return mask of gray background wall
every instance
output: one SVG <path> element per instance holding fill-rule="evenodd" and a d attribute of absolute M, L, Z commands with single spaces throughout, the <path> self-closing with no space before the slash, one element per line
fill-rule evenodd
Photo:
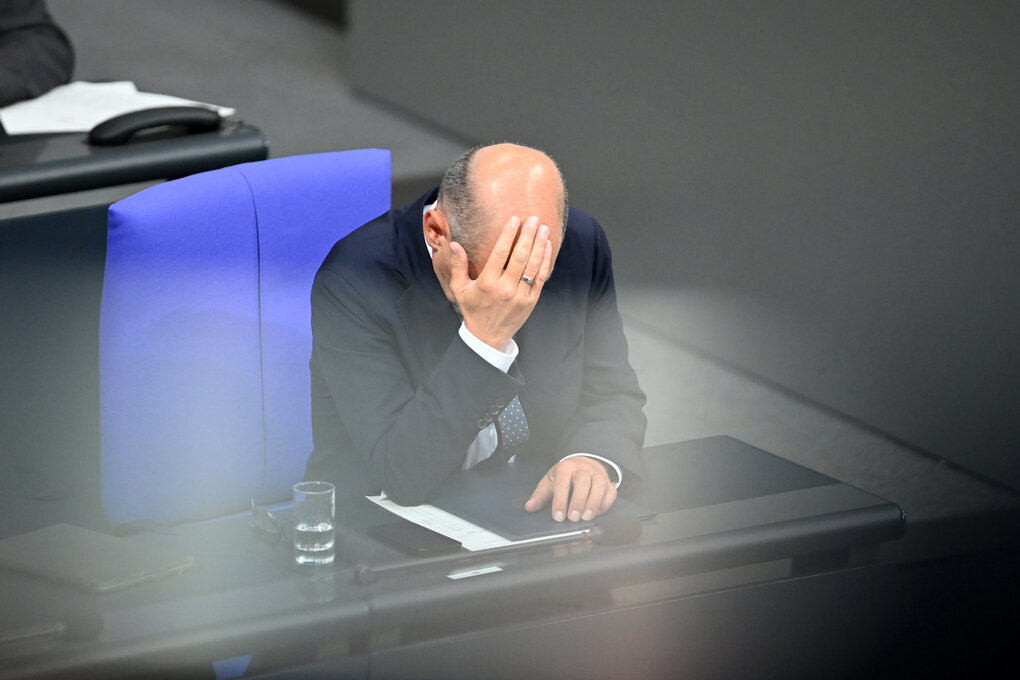
<path fill-rule="evenodd" d="M 512 136 L 548 148 L 565 164 L 575 202 L 600 217 L 612 236 L 631 360 L 648 395 L 648 445 L 725 433 L 900 504 L 909 520 L 907 537 L 881 547 L 879 558 L 896 563 L 899 631 L 869 678 L 968 668 L 978 661 L 1011 658 L 1020 496 L 937 458 L 945 457 L 1018 487 L 1011 462 L 1017 436 L 1008 411 L 1017 402 L 1015 238 L 1017 9 L 1008 4 L 745 3 L 455 2 L 410 3 L 397 0 L 352 3 L 342 26 L 304 12 L 287 0 L 50 0 L 48 4 L 78 50 L 77 79 L 133 79 L 141 89 L 230 105 L 267 134 L 273 157 L 376 145 L 393 151 L 395 198 L 410 198 L 432 181 L 469 142 Z M 0 343 L 0 537 L 62 521 L 109 530 L 99 505 L 98 310 L 105 242 L 102 204 L 71 221 L 45 212 L 67 204 L 95 206 L 139 190 L 121 186 L 101 196 L 66 196 L 0 205 L 0 307 L 5 314 Z M 302 5 L 338 5 L 337 0 L 300 0 Z"/>
<path fill-rule="evenodd" d="M 848 415 L 895 439 L 1020 489 L 1020 420 L 1013 415 L 1020 403 L 1020 204 L 1018 200 L 1020 4 L 1008 2 L 551 2 L 521 1 L 350 2 L 348 59 L 354 84 L 361 91 L 475 141 L 517 138 L 548 150 L 563 164 L 574 203 L 597 216 L 611 234 L 619 277 L 639 308 L 642 291 L 673 301 L 665 315 L 660 304 L 642 322 L 724 362 Z"/>

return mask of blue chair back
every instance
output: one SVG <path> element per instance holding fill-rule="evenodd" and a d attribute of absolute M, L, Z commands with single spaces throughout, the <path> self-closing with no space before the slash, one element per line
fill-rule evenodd
<path fill-rule="evenodd" d="M 288 499 L 291 486 L 301 479 L 312 447 L 309 362 L 311 347 L 309 294 L 315 272 L 335 241 L 390 207 L 391 173 L 389 151 L 369 149 L 280 158 L 223 168 L 154 186 L 111 206 L 100 325 L 101 477 L 104 510 L 113 524 L 145 519 L 168 523 L 211 518 L 244 509 L 252 496 L 261 503 Z"/>

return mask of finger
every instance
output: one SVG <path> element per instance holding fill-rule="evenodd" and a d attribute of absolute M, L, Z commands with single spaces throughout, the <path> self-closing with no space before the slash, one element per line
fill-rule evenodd
<path fill-rule="evenodd" d="M 591 473 L 586 470 L 583 469 L 575 471 L 572 477 L 571 497 L 567 516 L 570 521 L 576 522 L 582 519 L 582 515 L 586 510 L 593 482 Z"/>
<path fill-rule="evenodd" d="M 541 265 L 535 279 L 535 283 L 532 287 L 532 294 L 537 298 L 540 293 L 545 283 L 551 275 L 553 262 L 552 242 L 547 240 L 545 246 Z"/>
<path fill-rule="evenodd" d="M 525 510 L 529 512 L 533 512 L 543 507 L 549 501 L 553 494 L 551 481 L 549 475 L 545 475 L 536 486 L 531 496 L 525 503 Z"/>
<path fill-rule="evenodd" d="M 609 508 L 603 508 L 605 498 L 609 489 L 615 490 L 607 479 L 597 475 L 592 478 L 590 491 L 581 515 L 581 519 L 587 521 L 592 519 Z"/>
<path fill-rule="evenodd" d="M 538 281 L 539 275 L 542 270 L 544 262 L 548 254 L 547 251 L 551 252 L 551 245 L 549 239 L 549 228 L 543 224 L 537 230 L 529 257 L 523 271 L 522 276 L 527 277 L 534 282 L 530 284 L 526 284 L 533 288 Z"/>
<path fill-rule="evenodd" d="M 514 241 L 520 228 L 520 219 L 514 215 L 505 224 L 482 270 L 483 274 L 493 278 L 498 278 L 506 267 Z"/>
<path fill-rule="evenodd" d="M 571 475 L 564 473 L 554 475 L 553 481 L 551 511 L 553 519 L 558 522 L 563 521 L 566 517 L 567 506 L 571 491 Z"/>
<path fill-rule="evenodd" d="M 601 504 L 599 514 L 602 514 L 610 509 L 618 496 L 618 489 L 610 483 L 607 488 Z"/>
<path fill-rule="evenodd" d="M 526 219 L 520 230 L 517 241 L 507 262 L 504 274 L 510 282 L 519 282 L 530 259 L 539 225 L 537 217 L 532 216 Z"/>
<path fill-rule="evenodd" d="M 462 246 L 456 242 L 450 242 L 450 248 L 452 257 L 450 259 L 450 286 L 455 291 L 460 291 L 471 282 L 468 272 L 468 260 L 466 252 Z"/>

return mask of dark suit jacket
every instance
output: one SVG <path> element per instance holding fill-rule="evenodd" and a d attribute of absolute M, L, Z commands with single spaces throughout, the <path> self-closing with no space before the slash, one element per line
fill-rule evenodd
<path fill-rule="evenodd" d="M 74 62 L 74 50 L 66 35 L 53 21 L 41 0 L 0 0 L 0 106 L 40 96 L 58 85 L 68 82 L 72 74 Z"/>
<path fill-rule="evenodd" d="M 306 478 L 334 481 L 339 493 L 371 494 L 383 489 L 398 503 L 415 504 L 427 501 L 433 491 L 460 468 L 470 444 L 514 396 L 518 394 L 529 423 L 530 439 L 518 456 L 552 464 L 569 453 L 594 453 L 612 460 L 624 468 L 625 484 L 640 475 L 638 455 L 647 423 L 641 409 L 645 399 L 627 358 L 627 347 L 616 302 L 608 242 L 600 226 L 586 214 L 573 209 L 554 269 L 531 316 L 515 337 L 521 353 L 507 375 L 476 355 L 457 335 L 461 321 L 442 291 L 425 245 L 422 226 L 422 207 L 435 200 L 436 189 L 417 201 L 395 209 L 356 230 L 335 245 L 317 273 L 311 294 L 313 343 L 311 363 L 314 448 L 307 465 Z"/>

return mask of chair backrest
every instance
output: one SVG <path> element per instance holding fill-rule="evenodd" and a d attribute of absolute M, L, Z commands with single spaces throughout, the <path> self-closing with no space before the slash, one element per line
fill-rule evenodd
<path fill-rule="evenodd" d="M 101 471 L 103 506 L 113 524 L 145 519 L 168 523 L 214 517 L 244 509 L 252 496 L 263 503 L 289 498 L 291 486 L 303 476 L 305 462 L 312 447 L 310 405 L 310 289 L 315 272 L 335 241 L 390 207 L 391 176 L 389 151 L 367 149 L 264 160 L 202 173 L 152 187 L 111 206 L 100 325 Z"/>

